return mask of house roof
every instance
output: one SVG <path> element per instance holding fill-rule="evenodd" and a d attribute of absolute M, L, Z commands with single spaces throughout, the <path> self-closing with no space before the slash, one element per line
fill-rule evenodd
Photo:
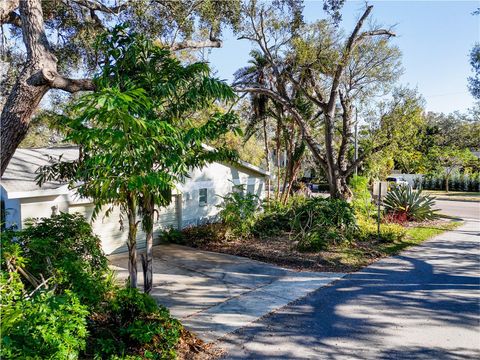
<path fill-rule="evenodd" d="M 16 198 L 32 197 L 63 194 L 68 193 L 68 187 L 66 183 L 50 181 L 45 183 L 40 188 L 36 183 L 37 169 L 41 166 L 50 164 L 61 156 L 63 160 L 72 161 L 78 158 L 79 152 L 78 147 L 74 146 L 67 146 L 63 147 L 40 148 L 30 149 L 17 149 L 14 154 L 4 174 L 1 178 L 0 183 L 7 193 L 9 199 Z M 235 162 L 240 166 L 248 169 L 263 176 L 269 176 L 269 173 L 253 165 L 243 161 Z M 205 145 L 206 150 L 213 149 Z"/>
<path fill-rule="evenodd" d="M 262 169 L 261 168 L 247 162 L 240 160 L 236 160 L 234 163 L 252 171 L 262 175 L 265 176 L 270 176 L 269 172 Z M 205 144 L 202 144 L 202 147 L 206 150 L 211 151 L 215 150 L 215 148 Z"/>
<path fill-rule="evenodd" d="M 12 157 L 4 174 L 1 178 L 0 183 L 7 192 L 9 198 L 14 198 L 33 196 L 53 195 L 66 192 L 65 190 L 67 186 L 65 183 L 50 181 L 43 184 L 41 188 L 36 184 L 35 179 L 37 175 L 36 171 L 41 166 L 50 164 L 61 156 L 63 160 L 71 161 L 77 159 L 79 154 L 78 147 L 74 146 L 47 148 L 23 149 L 17 149 Z M 29 194 L 26 196 L 22 194 L 27 193 Z"/>

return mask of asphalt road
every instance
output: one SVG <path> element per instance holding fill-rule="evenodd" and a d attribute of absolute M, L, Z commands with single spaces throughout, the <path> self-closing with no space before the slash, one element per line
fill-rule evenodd
<path fill-rule="evenodd" d="M 445 201 L 438 204 L 445 212 L 470 219 L 462 227 L 434 238 L 395 257 L 384 259 L 325 288 L 319 290 L 301 300 L 282 309 L 227 337 L 220 345 L 228 350 L 227 359 L 450 359 L 480 359 L 480 220 L 473 220 L 478 214 L 476 204 Z"/>
<path fill-rule="evenodd" d="M 440 212 L 446 215 L 458 217 L 468 219 L 480 219 L 480 202 L 467 202 L 444 200 L 436 200 L 436 208 L 440 209 Z"/>

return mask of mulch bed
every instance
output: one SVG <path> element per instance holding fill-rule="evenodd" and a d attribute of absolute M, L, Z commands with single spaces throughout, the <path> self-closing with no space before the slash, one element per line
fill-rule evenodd
<path fill-rule="evenodd" d="M 180 340 L 176 347 L 177 357 L 178 360 L 213 360 L 218 359 L 225 354 L 224 350 L 216 346 L 212 343 L 206 343 L 187 330 L 183 329 Z"/>
<path fill-rule="evenodd" d="M 284 267 L 299 271 L 341 272 L 350 272 L 358 270 L 359 266 L 354 266 L 342 263 L 339 258 L 338 252 L 332 251 L 308 252 L 301 252 L 296 250 L 294 241 L 286 234 L 285 235 L 263 238 L 239 238 L 226 241 L 204 242 L 187 243 L 186 245 L 199 248 L 203 250 L 241 256 L 256 260 L 275 264 Z M 376 260 L 379 256 L 373 256 L 372 262 Z"/>
<path fill-rule="evenodd" d="M 341 272 L 355 272 L 387 255 L 378 251 L 380 245 L 374 240 L 367 242 L 356 241 L 345 246 L 317 252 L 301 252 L 296 249 L 296 243 L 288 234 L 262 238 L 237 238 L 226 240 L 222 235 L 210 237 L 210 241 L 187 236 L 185 245 L 204 250 L 246 257 L 252 259 L 277 265 L 298 271 Z M 446 223 L 445 219 L 419 223 L 411 223 L 404 225 L 408 227 L 436 227 Z M 216 232 L 213 228 L 208 229 L 207 233 L 223 233 L 220 225 Z M 356 258 L 351 257 L 349 262 L 347 253 L 358 254 Z M 209 227 L 216 227 L 214 223 Z"/>

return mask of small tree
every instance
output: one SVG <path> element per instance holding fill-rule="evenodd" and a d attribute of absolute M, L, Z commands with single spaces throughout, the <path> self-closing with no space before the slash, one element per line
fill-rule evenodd
<path fill-rule="evenodd" d="M 79 160 L 73 163 L 60 163 L 41 169 L 39 180 L 68 178 L 72 185 L 80 182 L 79 193 L 93 199 L 95 206 L 95 214 L 104 206 L 118 205 L 127 218 L 130 286 L 137 287 L 137 267 L 136 238 L 138 229 L 137 212 L 142 214 L 142 226 L 146 233 L 147 251 L 144 261 L 145 291 L 150 292 L 152 284 L 152 253 L 155 206 L 166 206 L 171 202 L 171 190 L 187 176 L 190 169 L 215 160 L 232 158 L 233 154 L 225 149 L 207 151 L 202 143 L 219 137 L 235 127 L 236 117 L 231 113 L 211 112 L 209 120 L 197 127 L 191 119 L 196 111 L 209 108 L 215 101 L 234 99 L 234 93 L 228 85 L 211 77 L 208 65 L 202 62 L 184 66 L 166 50 L 156 46 L 139 34 L 128 34 L 124 28 L 118 27 L 106 34 L 100 40 L 98 48 L 103 57 L 102 71 L 96 78 L 97 91 L 82 97 L 74 107 L 75 117 L 62 119 L 67 133 L 66 140 L 78 144 L 81 150 Z"/>
<path fill-rule="evenodd" d="M 445 176 L 445 188 L 446 192 L 449 192 L 449 181 L 452 173 L 468 163 L 470 161 L 475 159 L 475 156 L 467 149 L 458 149 L 450 147 L 450 148 L 439 149 L 440 153 L 438 158 L 441 164 L 444 168 Z"/>

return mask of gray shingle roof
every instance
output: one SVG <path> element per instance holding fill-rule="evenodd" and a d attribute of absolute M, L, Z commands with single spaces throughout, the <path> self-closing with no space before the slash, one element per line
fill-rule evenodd
<path fill-rule="evenodd" d="M 39 167 L 50 163 L 49 158 L 53 157 L 56 161 L 61 154 L 63 160 L 71 161 L 77 159 L 79 154 L 78 147 L 72 146 L 67 147 L 47 148 L 25 149 L 17 149 L 8 166 L 4 174 L 1 178 L 1 184 L 8 193 L 25 192 L 43 190 L 50 190 L 60 188 L 66 184 L 58 182 L 48 182 L 43 184 L 41 188 L 36 185 L 35 178 L 37 176 L 36 172 Z"/>

